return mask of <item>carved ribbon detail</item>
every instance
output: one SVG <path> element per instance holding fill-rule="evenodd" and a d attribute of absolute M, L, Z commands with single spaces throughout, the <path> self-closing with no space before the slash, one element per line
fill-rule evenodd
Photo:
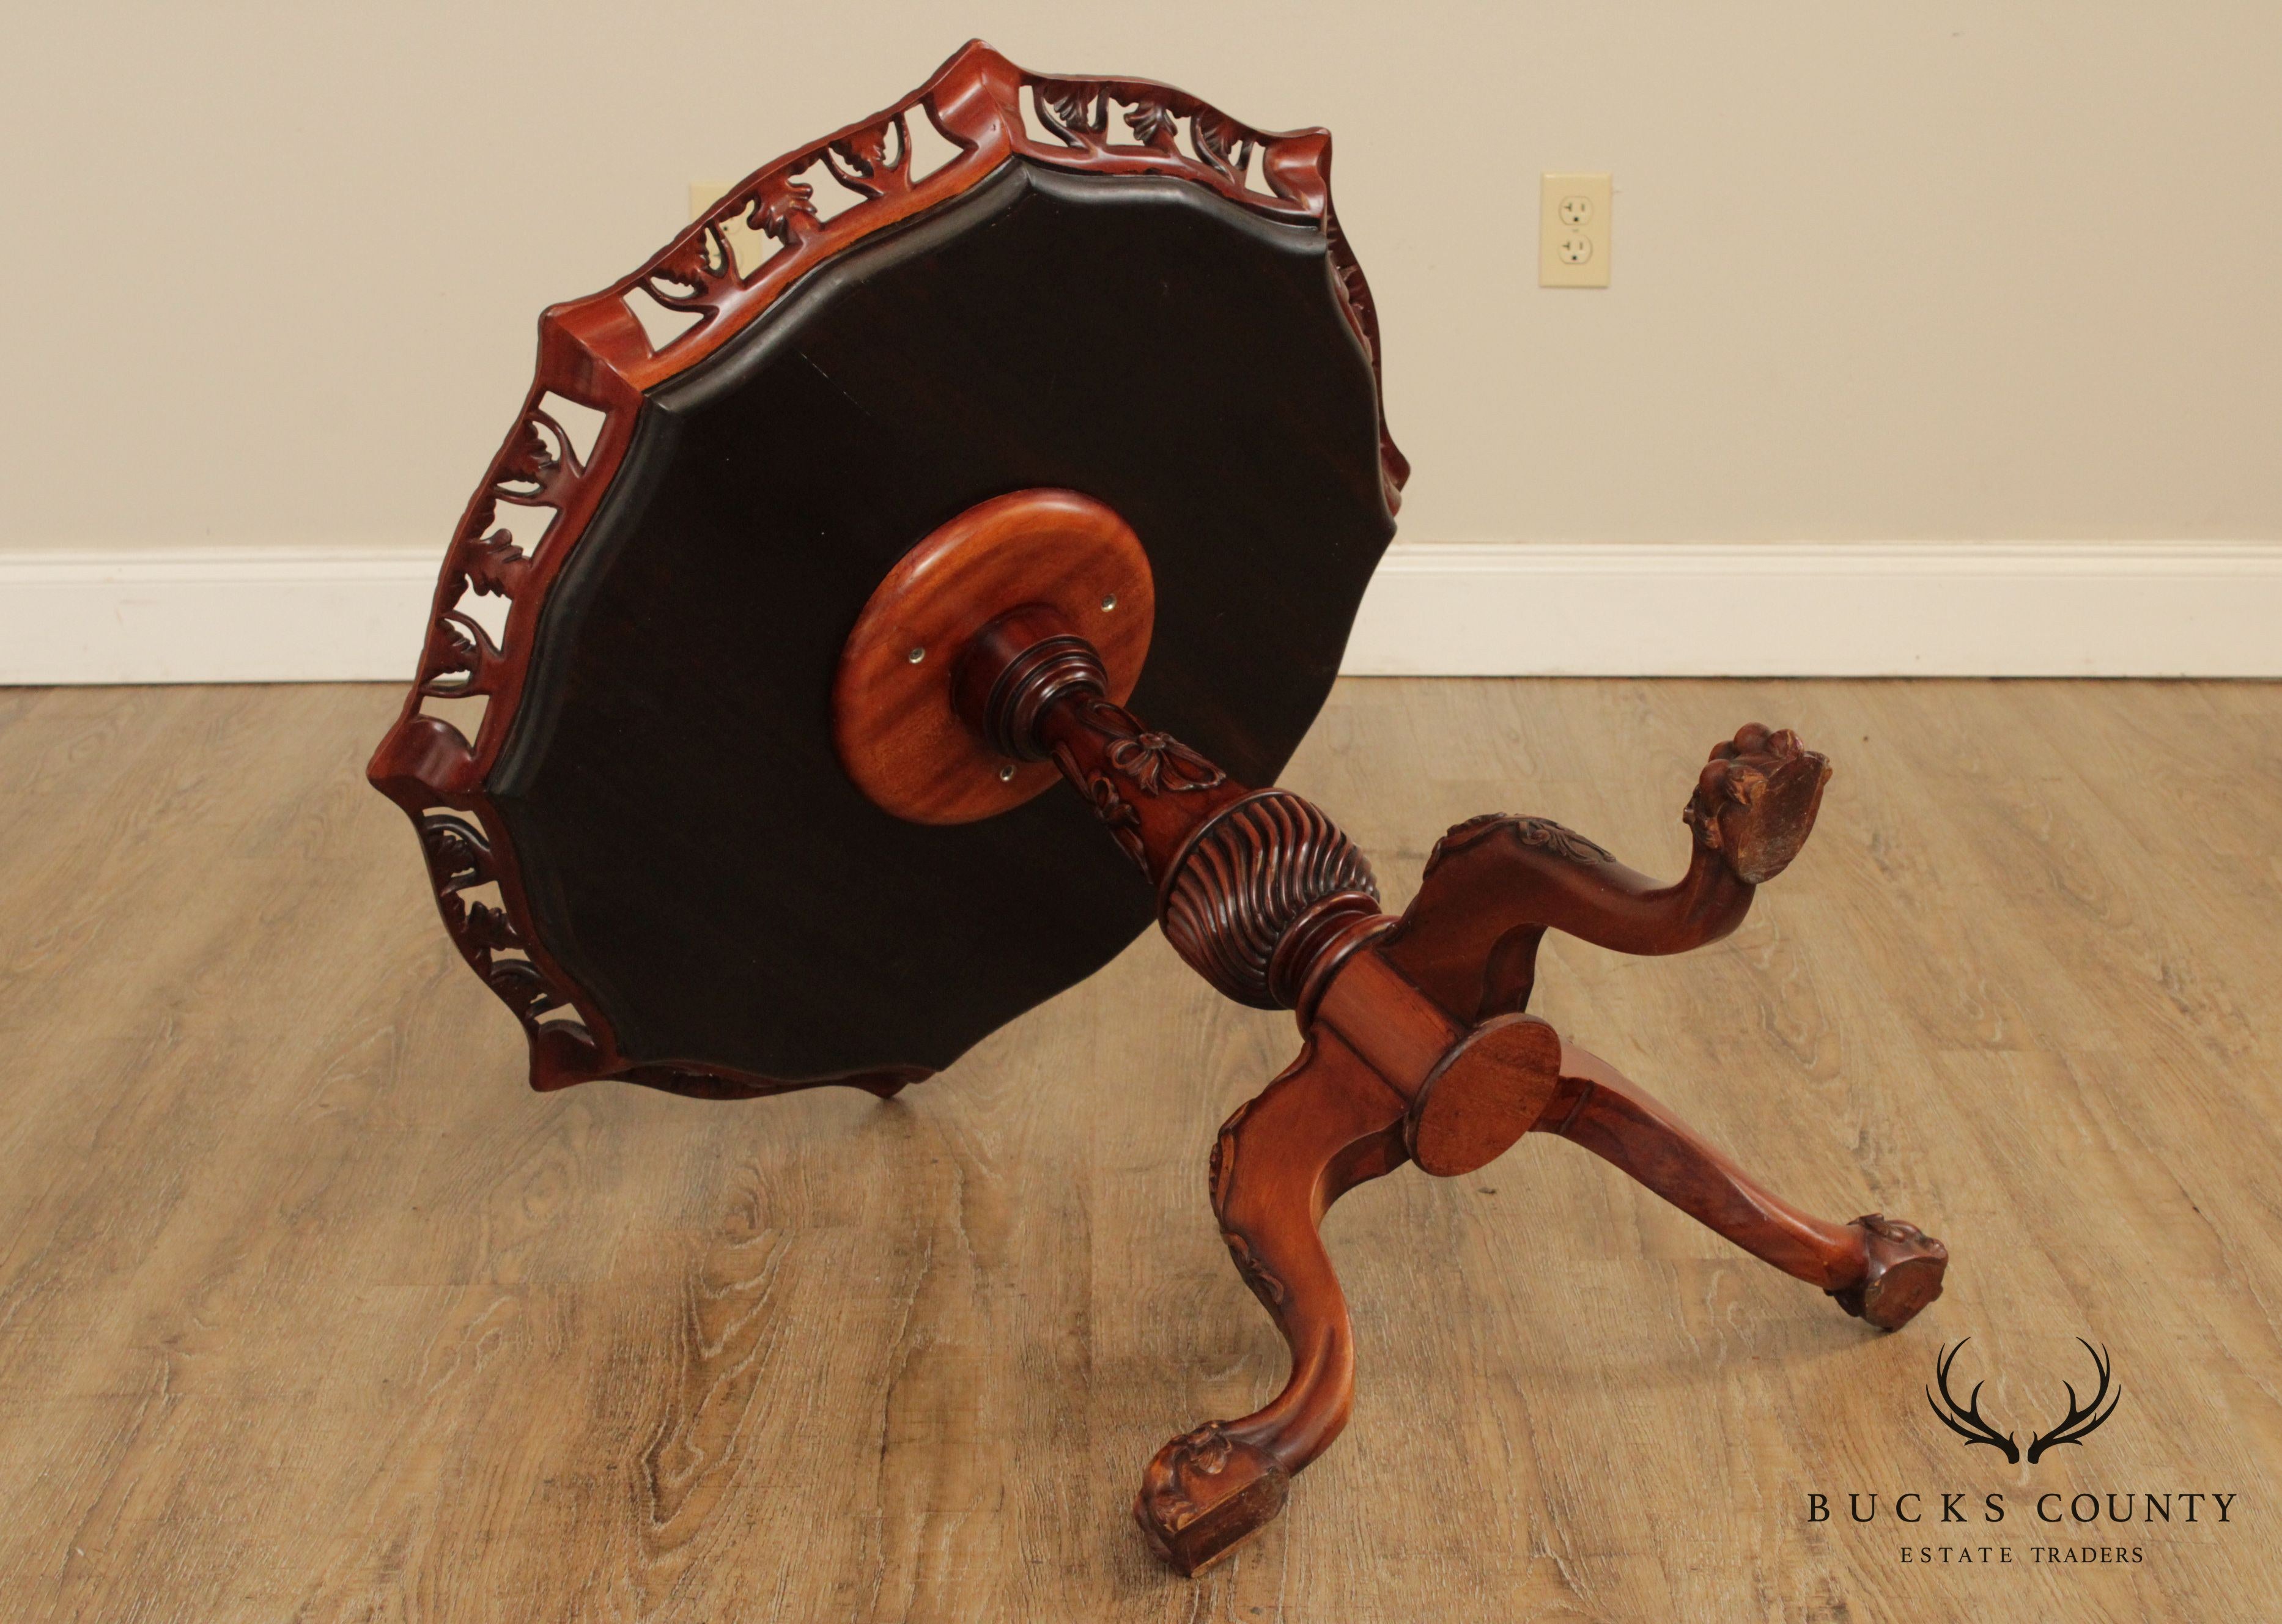
<path fill-rule="evenodd" d="M 1105 773 L 1084 772 L 1067 746 L 1058 746 L 1052 753 L 1058 766 L 1071 781 L 1082 784 L 1089 804 L 1113 839 L 1145 877 L 1148 872 L 1147 852 L 1140 831 L 1140 815 L 1120 794 L 1116 787 Z"/>
<path fill-rule="evenodd" d="M 1180 793 L 1217 789 L 1228 781 L 1224 770 L 1167 733 L 1148 729 L 1128 711 L 1105 700 L 1090 699 L 1082 703 L 1081 718 L 1089 728 L 1111 742 L 1106 751 L 1109 761 L 1144 794 L 1153 796 L 1163 791 Z"/>

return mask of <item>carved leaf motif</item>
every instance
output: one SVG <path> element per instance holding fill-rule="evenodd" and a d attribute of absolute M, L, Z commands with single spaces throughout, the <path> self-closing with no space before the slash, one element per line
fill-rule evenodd
<path fill-rule="evenodd" d="M 1429 858 L 1423 874 L 1431 875 L 1439 863 L 1445 859 L 1478 843 L 1487 835 L 1510 815 L 1501 813 L 1486 813 L 1477 815 L 1450 828 L 1438 842 Z"/>
<path fill-rule="evenodd" d="M 1169 152 L 1175 151 L 1178 128 L 1177 115 L 1161 100 L 1144 98 L 1132 105 L 1124 115 L 1127 125 L 1140 144 Z"/>
<path fill-rule="evenodd" d="M 909 136 L 902 114 L 893 120 L 834 144 L 825 153 L 827 164 L 839 182 L 866 198 L 876 199 L 889 193 L 908 190 Z M 895 134 L 895 157 L 891 162 L 888 156 L 888 136 L 891 128 Z"/>
<path fill-rule="evenodd" d="M 481 626 L 458 610 L 446 611 L 436 623 L 433 658 L 423 685 L 431 692 L 442 692 L 436 685 L 439 680 L 454 672 L 466 672 L 466 681 L 446 684 L 454 693 L 488 691 L 485 685 L 487 674 L 499 657 L 499 651 Z"/>
<path fill-rule="evenodd" d="M 521 938 L 507 913 L 502 910 L 480 903 L 475 903 L 467 911 L 466 928 L 470 940 L 489 948 L 516 948 L 522 945 Z"/>
<path fill-rule="evenodd" d="M 1570 861 L 1614 861 L 1613 855 L 1603 847 L 1552 820 L 1535 817 L 1516 818 L 1513 826 L 1517 841 L 1525 846 L 1546 850 Z"/>
<path fill-rule="evenodd" d="M 789 173 L 779 172 L 765 177 L 757 189 L 749 214 L 749 224 L 788 247 L 796 246 L 820 229 L 820 222 L 812 203 L 813 187 L 792 178 Z"/>
<path fill-rule="evenodd" d="M 519 591 L 529 565 L 529 558 L 515 544 L 510 532 L 503 528 L 467 545 L 462 571 L 469 586 L 477 593 L 512 598 Z"/>
<path fill-rule="evenodd" d="M 675 307 L 702 306 L 709 300 L 714 280 L 713 267 L 707 263 L 706 233 L 701 233 L 669 251 L 656 262 L 646 282 L 649 291 L 663 302 Z"/>
<path fill-rule="evenodd" d="M 532 965 L 520 960 L 493 963 L 485 977 L 498 996 L 527 1022 L 534 1015 L 559 1006 L 561 998 Z"/>
<path fill-rule="evenodd" d="M 1240 1275 L 1266 1305 L 1271 1308 L 1284 1301 L 1286 1292 L 1285 1284 L 1256 1257 L 1244 1236 L 1230 1231 L 1223 1231 L 1223 1237 Z"/>
<path fill-rule="evenodd" d="M 473 631 L 462 618 L 448 614 L 437 624 L 439 635 L 438 670 L 473 672 L 480 668 L 483 659 L 478 631 Z"/>
<path fill-rule="evenodd" d="M 523 959 L 497 960 L 495 952 L 523 948 L 523 939 L 508 911 L 482 902 L 470 903 L 460 893 L 494 879 L 489 844 L 475 827 L 457 815 L 432 812 L 419 819 L 417 828 L 442 917 L 452 939 L 495 992 L 528 1026 L 538 1014 L 560 1006 L 565 999 L 536 966 Z"/>
<path fill-rule="evenodd" d="M 434 883 L 440 892 L 455 892 L 492 879 L 489 845 L 472 827 L 458 818 L 444 815 L 430 815 L 420 820 L 419 834 Z"/>
<path fill-rule="evenodd" d="M 1093 87 L 1061 82 L 1040 82 L 1033 90 L 1040 119 L 1059 138 L 1074 146 L 1099 144 L 1090 137 L 1099 135 L 1106 126 L 1107 105 L 1106 91 L 1097 99 Z"/>
<path fill-rule="evenodd" d="M 1442 862 L 1502 829 L 1510 829 L 1519 845 L 1543 850 L 1570 861 L 1614 861 L 1613 853 L 1549 819 L 1500 813 L 1480 814 L 1450 828 L 1436 844 L 1422 873 L 1422 879 L 1432 876 Z"/>
<path fill-rule="evenodd" d="M 501 462 L 500 482 L 526 484 L 544 489 L 560 470 L 566 442 L 548 421 L 535 413 L 524 418 Z"/>
<path fill-rule="evenodd" d="M 1244 136 L 1233 121 L 1209 109 L 1200 109 L 1190 120 L 1191 144 L 1199 160 L 1228 179 L 1234 180 L 1248 164 L 1249 152 L 1238 152 Z"/>

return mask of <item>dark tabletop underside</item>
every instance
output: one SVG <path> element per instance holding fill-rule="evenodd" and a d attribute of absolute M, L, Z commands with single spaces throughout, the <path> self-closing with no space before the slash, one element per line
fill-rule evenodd
<path fill-rule="evenodd" d="M 1027 486 L 1068 486 L 1103 500 L 1131 522 L 1153 559 L 1159 606 L 1153 647 L 1132 706 L 1255 785 L 1272 781 L 1327 695 L 1358 601 L 1393 528 L 1380 493 L 1373 375 L 1339 307 L 1321 231 L 1269 221 L 1182 181 L 1070 176 L 1016 162 L 977 190 L 819 271 L 702 366 L 652 392 L 628 459 L 547 602 L 524 703 L 488 786 L 513 840 L 542 942 L 602 1006 L 630 1056 L 803 1079 L 906 1064 L 941 1068 L 990 1030 L 1097 970 L 1151 922 L 1148 890 L 1073 791 L 1060 786 L 1008 815 L 956 828 L 912 826 L 874 808 L 843 776 L 831 744 L 829 696 L 839 649 L 873 586 L 915 541 L 980 500 Z"/>

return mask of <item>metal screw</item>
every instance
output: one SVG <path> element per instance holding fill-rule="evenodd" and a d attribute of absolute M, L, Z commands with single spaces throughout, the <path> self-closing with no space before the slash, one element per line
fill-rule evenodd
<path fill-rule="evenodd" d="M 909 650 L 906 657 L 909 663 L 915 664 L 921 663 L 926 656 L 925 647 L 915 647 Z"/>
<path fill-rule="evenodd" d="M 998 769 L 998 778 L 1003 782 L 1011 781 L 1015 776 L 1017 769 L 1013 764 L 1002 765 Z"/>
<path fill-rule="evenodd" d="M 1100 602 L 1100 607 L 1103 611 L 1113 611 L 1116 609 L 1118 601 L 1115 594 L 1109 594 L 1103 596 Z"/>

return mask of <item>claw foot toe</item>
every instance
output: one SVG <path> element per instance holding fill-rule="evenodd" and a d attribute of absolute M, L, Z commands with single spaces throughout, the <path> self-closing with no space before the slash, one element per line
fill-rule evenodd
<path fill-rule="evenodd" d="M 1284 1508 L 1291 1476 L 1282 1463 L 1258 1447 L 1230 1437 L 1218 1423 L 1208 1423 L 1168 1442 L 1148 1465 L 1134 1504 L 1135 1519 L 1158 1556 L 1185 1575 L 1192 1575 L 1223 1558 L 1267 1525 Z"/>
<path fill-rule="evenodd" d="M 1826 757 L 1805 748 L 1791 730 L 1771 731 L 1759 724 L 1748 724 L 1729 741 L 1715 746 L 1682 819 L 1694 828 L 1699 843 L 1719 853 L 1738 879 L 1751 884 L 1764 883 L 1778 875 L 1797 855 L 1812 831 L 1831 769 Z"/>
<path fill-rule="evenodd" d="M 1898 1330 L 1940 1295 L 1948 1257 L 1945 1245 L 1911 1224 L 1871 1213 L 1852 1224 L 1865 1234 L 1867 1268 L 1862 1281 L 1829 1293 L 1847 1312 L 1884 1330 Z"/>

